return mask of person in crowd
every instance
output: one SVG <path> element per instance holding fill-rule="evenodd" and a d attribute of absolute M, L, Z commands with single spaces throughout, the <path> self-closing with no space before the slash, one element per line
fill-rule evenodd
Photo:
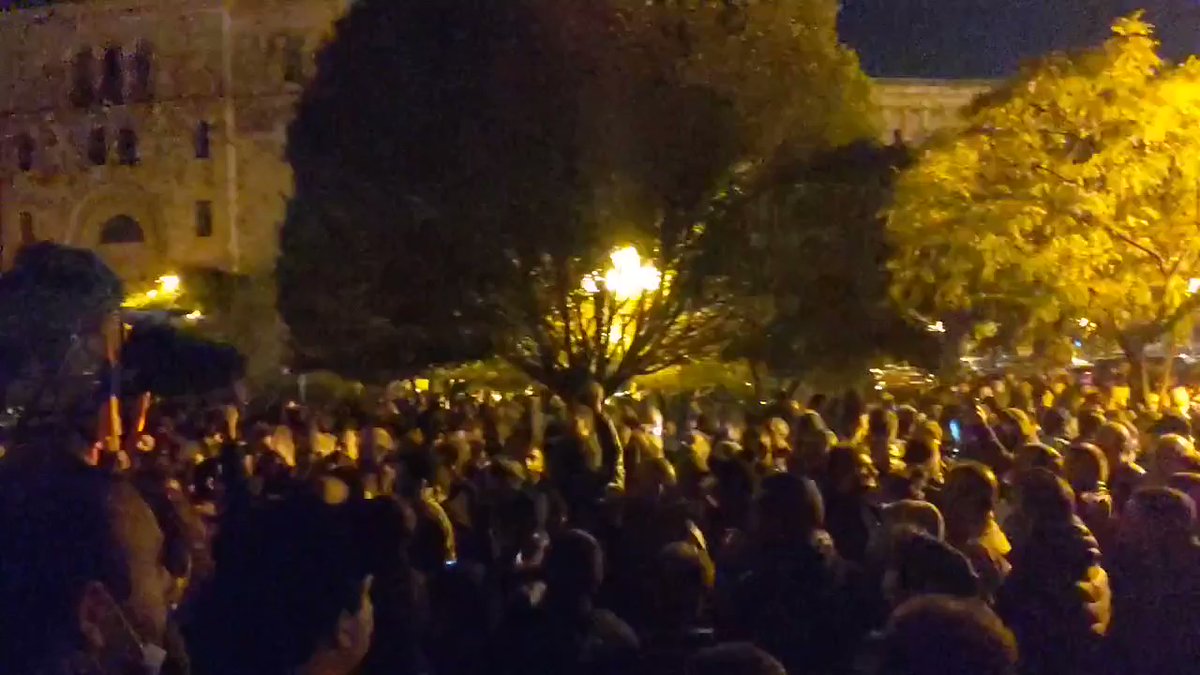
<path fill-rule="evenodd" d="M 898 417 L 895 412 L 884 408 L 874 408 L 867 414 L 867 423 L 865 444 L 872 463 L 880 476 L 888 476 L 902 470 L 903 445 L 900 441 Z"/>
<path fill-rule="evenodd" d="M 978 599 L 980 595 L 979 579 L 966 557 L 960 552 L 944 542 L 924 531 L 903 525 L 894 537 L 882 583 L 884 597 L 891 608 L 895 609 L 911 598 L 923 595 L 941 595 Z"/>
<path fill-rule="evenodd" d="M 1112 495 L 1115 513 L 1120 514 L 1129 497 L 1145 482 L 1146 471 L 1137 462 L 1137 447 L 1136 442 L 1128 427 L 1123 424 L 1115 422 L 1106 422 L 1096 429 L 1092 442 L 1104 452 L 1109 468 L 1109 490 Z"/>
<path fill-rule="evenodd" d="M 946 520 L 946 541 L 966 555 L 979 575 L 984 594 L 990 596 L 996 592 L 1011 568 L 1007 556 L 1011 550 L 1011 545 L 996 521 L 995 509 L 999 496 L 999 487 L 994 473 L 985 465 L 973 462 L 965 462 L 956 466 L 948 473 L 939 508 Z"/>
<path fill-rule="evenodd" d="M 371 600 L 373 579 L 368 551 L 355 526 L 356 511 L 351 506 L 332 506 L 308 496 L 260 507 L 226 528 L 217 549 L 216 573 L 205 598 L 199 603 L 188 636 L 197 675 L 348 675 L 356 670 L 368 653 L 374 631 L 374 608 Z"/>
<path fill-rule="evenodd" d="M 1084 442 L 1071 444 L 1064 454 L 1064 477 L 1074 492 L 1076 513 L 1100 543 L 1102 552 L 1109 552 L 1114 532 L 1114 508 L 1111 495 L 1107 489 L 1108 473 L 1107 460 L 1103 452 L 1093 444 Z"/>
<path fill-rule="evenodd" d="M 1016 675 L 1018 648 L 1014 636 L 987 606 L 977 601 L 933 595 L 914 598 L 898 608 L 889 621 L 884 637 L 876 675 L 942 675 L 950 673 L 969 673 L 973 675 Z"/>
<path fill-rule="evenodd" d="M 1200 659 L 1200 643 L 1194 637 L 1200 634 L 1200 547 L 1195 536 L 1196 506 L 1189 496 L 1172 489 L 1155 487 L 1140 489 L 1132 496 L 1120 521 L 1112 570 L 1113 620 L 1107 653 L 1112 673 L 1131 672 L 1176 675 L 1193 672 Z"/>
<path fill-rule="evenodd" d="M 1111 593 L 1107 574 L 1101 565 L 1101 557 L 1098 543 L 1074 512 L 1074 495 L 1066 482 L 1045 468 L 1036 468 L 1022 474 L 1017 486 L 1018 504 L 1014 516 L 1012 568 L 997 596 L 997 611 L 1016 635 L 1022 648 L 1022 672 L 1031 675 L 1090 673 L 1096 667 L 1099 648 L 1111 620 Z"/>
<path fill-rule="evenodd" d="M 1050 407 L 1043 412 L 1040 418 L 1040 441 L 1046 445 L 1060 452 L 1064 452 L 1070 444 L 1071 440 L 1076 434 L 1072 433 L 1073 420 L 1068 411 L 1062 408 Z"/>
<path fill-rule="evenodd" d="M 604 578 L 604 553 L 595 537 L 581 530 L 570 530 L 556 537 L 551 543 L 544 567 L 545 593 L 525 615 L 514 617 L 503 628 L 500 643 L 505 646 L 497 672 L 528 674 L 586 673 L 599 675 L 629 672 L 637 665 L 640 647 L 639 639 L 630 626 L 611 612 L 597 607 L 597 600 Z"/>
<path fill-rule="evenodd" d="M 1145 482 L 1146 486 L 1165 486 L 1174 474 L 1200 471 L 1200 455 L 1190 437 L 1176 434 L 1167 434 L 1158 438 L 1154 445 Z"/>
<path fill-rule="evenodd" d="M 871 499 L 879 486 L 877 469 L 869 456 L 856 446 L 840 445 L 830 451 L 824 494 L 825 508 L 825 525 L 832 536 L 839 553 L 848 560 L 861 563 L 865 560 L 867 549 L 872 533 L 879 527 L 881 520 L 878 507 Z"/>
<path fill-rule="evenodd" d="M 663 547 L 654 563 L 651 611 L 645 630 L 644 654 L 640 668 L 645 675 L 682 675 L 687 661 L 702 650 L 716 645 L 715 631 L 711 623 L 711 597 L 715 582 L 715 567 L 705 552 L 692 543 L 676 542 Z"/>
<path fill-rule="evenodd" d="M 150 508 L 131 484 L 82 466 L 57 470 L 20 471 L 5 476 L 0 489 L 0 663 L 6 672 L 39 675 L 153 675 L 175 671 L 186 661 L 186 653 L 171 654 L 164 647 L 175 580 L 165 566 L 164 537 Z"/>
<path fill-rule="evenodd" d="M 847 665 L 855 646 L 867 630 L 865 582 L 858 570 L 839 556 L 824 529 L 824 511 L 820 493 L 812 482 L 789 474 L 776 474 L 765 479 L 754 505 L 752 558 L 747 571 L 724 591 L 724 607 L 718 616 L 718 635 L 723 639 L 750 640 L 780 659 L 792 675 L 826 672 Z"/>

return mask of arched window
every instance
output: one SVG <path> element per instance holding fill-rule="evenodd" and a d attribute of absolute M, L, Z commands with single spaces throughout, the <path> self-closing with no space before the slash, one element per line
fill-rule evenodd
<path fill-rule="evenodd" d="M 105 222 L 101 227 L 99 243 L 104 245 L 141 243 L 145 240 L 142 228 L 132 217 L 125 215 L 118 215 Z"/>
<path fill-rule="evenodd" d="M 102 78 L 100 89 L 100 102 L 120 105 L 124 103 L 124 78 L 122 50 L 118 47 L 111 47 L 105 50 L 103 59 Z"/>
<path fill-rule="evenodd" d="M 103 127 L 94 127 L 89 135 L 87 150 L 87 156 L 89 161 L 94 165 L 99 166 L 107 164 L 108 158 L 108 150 L 106 132 Z"/>
<path fill-rule="evenodd" d="M 195 157 L 198 159 L 209 159 L 211 156 L 211 124 L 206 121 L 201 121 L 197 126 L 195 136 Z"/>
<path fill-rule="evenodd" d="M 35 146 L 32 137 L 28 134 L 23 133 L 16 137 L 17 166 L 19 170 L 23 172 L 30 171 L 33 167 Z"/>
<path fill-rule="evenodd" d="M 153 97 L 153 49 L 147 41 L 140 41 L 134 56 L 133 71 L 133 79 L 131 97 L 134 101 L 143 102 L 150 101 Z"/>
<path fill-rule="evenodd" d="M 130 166 L 135 165 L 139 162 L 138 143 L 138 139 L 135 131 L 128 128 L 123 128 L 118 131 L 117 147 L 118 157 L 120 164 Z"/>
<path fill-rule="evenodd" d="M 79 51 L 72 60 L 72 82 L 70 96 L 71 103 L 75 106 L 81 108 L 88 108 L 95 103 L 95 91 L 94 56 L 90 47 Z"/>

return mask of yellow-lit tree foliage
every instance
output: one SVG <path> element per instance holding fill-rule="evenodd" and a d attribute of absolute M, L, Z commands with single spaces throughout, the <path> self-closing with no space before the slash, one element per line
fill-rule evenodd
<path fill-rule="evenodd" d="M 1099 336 L 1119 345 L 1136 370 L 1140 369 L 1145 347 L 1164 336 L 1200 306 L 1200 297 L 1189 291 L 1189 280 L 1200 275 L 1200 61 L 1170 64 L 1159 58 L 1152 28 L 1138 14 L 1115 22 L 1112 38 L 1095 50 L 1051 55 L 979 101 L 969 110 L 966 131 L 933 142 L 899 180 L 887 227 L 894 247 L 892 294 L 902 308 L 961 330 L 990 320 L 1033 339 L 1060 336 L 1086 318 Z"/>

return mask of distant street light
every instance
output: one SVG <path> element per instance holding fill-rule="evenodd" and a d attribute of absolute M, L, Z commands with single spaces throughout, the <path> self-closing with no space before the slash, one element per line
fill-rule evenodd
<path fill-rule="evenodd" d="M 597 294 L 602 286 L 619 301 L 626 301 L 634 299 L 644 294 L 656 291 L 661 287 L 662 273 L 651 263 L 644 263 L 637 249 L 631 245 L 613 251 L 610 255 L 612 267 L 599 276 L 592 274 L 584 276 L 580 287 L 589 294 Z"/>
<path fill-rule="evenodd" d="M 1188 293 L 1194 295 L 1200 292 L 1200 278 L 1193 278 L 1189 280 Z"/>

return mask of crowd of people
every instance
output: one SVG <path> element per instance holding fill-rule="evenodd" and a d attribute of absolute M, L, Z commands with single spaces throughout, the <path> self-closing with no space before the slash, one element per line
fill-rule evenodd
<path fill-rule="evenodd" d="M 975 675 L 1168 674 L 1200 672 L 1200 561 L 1195 500 L 1200 498 L 1200 455 L 1192 441 L 1200 419 L 1184 389 L 1160 407 L 1131 409 L 1111 391 L 1063 380 L 1000 380 L 867 403 L 853 393 L 730 410 L 692 400 L 666 416 L 648 402 L 609 398 L 594 384 L 568 397 L 438 396 L 414 393 L 338 406 L 277 405 L 250 415 L 230 405 L 201 409 L 161 401 L 122 445 L 97 440 L 93 424 L 57 420 L 22 425 L 10 438 L 0 468 L 0 673 L 37 675 L 569 675 L 842 675 Z"/>

